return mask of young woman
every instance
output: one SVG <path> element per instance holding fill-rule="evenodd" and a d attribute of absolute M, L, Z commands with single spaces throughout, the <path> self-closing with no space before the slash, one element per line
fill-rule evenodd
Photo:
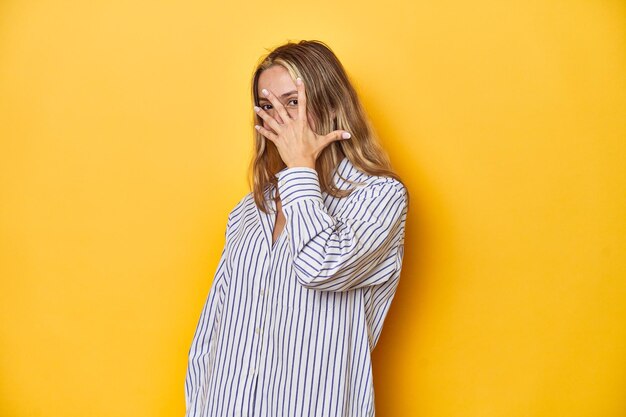
<path fill-rule="evenodd" d="M 255 110 L 255 153 L 251 165 L 253 188 L 230 211 L 226 225 L 224 248 L 189 350 L 185 390 L 187 417 L 252 417 L 375 416 L 371 353 L 379 338 L 385 318 L 398 285 L 402 263 L 408 193 L 376 139 L 373 128 L 341 63 L 327 45 L 317 40 L 283 44 L 269 53 L 260 63 L 253 75 L 252 94 Z"/>

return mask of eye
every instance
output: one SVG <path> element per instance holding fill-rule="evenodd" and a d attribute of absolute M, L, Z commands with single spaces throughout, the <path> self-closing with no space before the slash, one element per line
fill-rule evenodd
<path fill-rule="evenodd" d="M 294 102 L 296 103 L 293 105 L 297 106 L 298 105 L 298 101 L 297 99 L 293 99 L 289 101 L 289 103 Z"/>
<path fill-rule="evenodd" d="M 265 105 L 260 106 L 263 110 L 267 111 L 269 109 L 265 108 L 268 106 L 270 107 L 273 105 L 269 104 L 265 104 Z"/>

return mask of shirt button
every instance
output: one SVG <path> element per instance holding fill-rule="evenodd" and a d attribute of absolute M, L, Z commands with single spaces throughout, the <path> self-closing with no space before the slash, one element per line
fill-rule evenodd
<path fill-rule="evenodd" d="M 284 180 L 280 180 L 279 183 L 280 186 L 283 186 L 285 182 Z"/>
<path fill-rule="evenodd" d="M 255 330 L 256 333 L 259 334 L 261 333 L 261 328 L 257 327 Z"/>
<path fill-rule="evenodd" d="M 252 368 L 251 368 L 249 372 L 250 377 L 251 376 L 255 375 L 256 371 L 256 369 Z"/>
<path fill-rule="evenodd" d="M 265 290 L 263 289 L 260 290 L 260 295 L 263 296 L 265 295 Z"/>

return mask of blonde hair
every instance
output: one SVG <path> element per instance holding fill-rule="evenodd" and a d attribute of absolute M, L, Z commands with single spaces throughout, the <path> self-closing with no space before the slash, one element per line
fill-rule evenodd
<path fill-rule="evenodd" d="M 306 87 L 306 113 L 314 120 L 317 134 L 325 135 L 335 130 L 344 130 L 351 133 L 351 139 L 333 141 L 322 150 L 316 161 L 321 190 L 336 197 L 345 197 L 351 193 L 351 189 L 346 190 L 338 189 L 333 180 L 334 169 L 345 156 L 358 169 L 368 174 L 395 178 L 402 183 L 401 178 L 393 170 L 388 156 L 381 146 L 371 123 L 344 68 L 334 53 L 324 42 L 316 40 L 303 40 L 296 43 L 290 41 L 272 50 L 260 60 L 254 72 L 251 86 L 254 105 L 259 106 L 258 79 L 263 71 L 274 65 L 281 65 L 287 70 L 294 81 L 297 77 L 301 77 Z M 248 179 L 256 205 L 266 213 L 270 212 L 268 203 L 265 199 L 264 191 L 269 185 L 277 187 L 275 174 L 286 166 L 282 160 L 275 145 L 254 128 L 254 124 L 263 125 L 263 119 L 254 113 L 253 133 L 255 140 L 255 148 L 249 171 L 251 175 Z"/>

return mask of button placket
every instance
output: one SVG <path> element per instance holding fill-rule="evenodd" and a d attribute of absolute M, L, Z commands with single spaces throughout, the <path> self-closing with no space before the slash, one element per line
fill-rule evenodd
<path fill-rule="evenodd" d="M 270 345 L 266 339 L 268 333 L 265 328 L 271 315 L 270 289 L 269 287 L 270 281 L 269 277 L 273 269 L 274 257 L 274 251 L 263 248 L 263 254 L 270 260 L 266 264 L 266 269 L 263 270 L 263 279 L 260 284 L 259 295 L 259 301 L 262 306 L 258 322 L 258 326 L 254 329 L 255 333 L 255 337 L 260 345 L 255 360 L 255 365 L 250 368 L 248 374 L 250 378 L 254 378 L 254 398 L 256 398 L 255 415 L 258 414 L 263 406 L 263 397 L 262 392 L 264 388 L 259 379 L 259 375 L 264 369 L 264 365 L 263 358 L 267 356 Z"/>
<path fill-rule="evenodd" d="M 262 399 L 259 392 L 263 389 L 262 385 L 259 381 L 259 374 L 263 365 L 262 359 L 266 354 L 266 347 L 264 326 L 267 322 L 268 300 L 269 289 L 266 287 L 269 281 L 268 277 L 272 269 L 273 255 L 273 251 L 267 249 L 263 246 L 262 253 L 269 261 L 265 263 L 265 267 L 262 272 L 262 278 L 259 284 L 258 297 L 258 302 L 261 306 L 257 320 L 257 325 L 254 329 L 255 338 L 257 339 L 258 347 L 256 350 L 258 352 L 250 366 L 248 373 L 249 378 L 253 379 L 253 398 L 256 399 L 257 407 L 261 407 Z"/>

